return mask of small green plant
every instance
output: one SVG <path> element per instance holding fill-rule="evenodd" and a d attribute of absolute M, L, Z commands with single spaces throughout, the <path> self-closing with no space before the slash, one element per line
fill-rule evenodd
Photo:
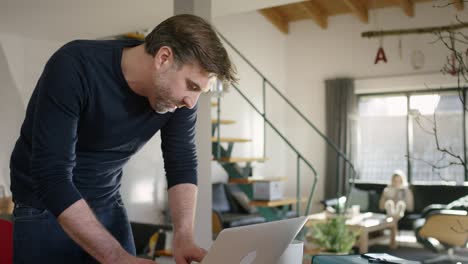
<path fill-rule="evenodd" d="M 345 223 L 345 217 L 341 215 L 338 215 L 334 218 L 330 219 L 325 223 L 319 223 L 313 226 L 311 231 L 312 241 L 322 248 L 323 248 L 327 251 L 337 253 L 344 253 L 346 254 L 350 252 L 357 239 L 358 233 L 353 231 L 349 230 Z"/>

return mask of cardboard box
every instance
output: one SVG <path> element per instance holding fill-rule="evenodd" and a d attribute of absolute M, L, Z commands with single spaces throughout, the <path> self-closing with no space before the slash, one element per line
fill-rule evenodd
<path fill-rule="evenodd" d="M 264 200 L 266 201 L 279 200 L 283 199 L 284 195 L 284 181 L 257 181 L 259 182 L 254 182 L 253 187 L 253 199 L 256 200 Z"/>

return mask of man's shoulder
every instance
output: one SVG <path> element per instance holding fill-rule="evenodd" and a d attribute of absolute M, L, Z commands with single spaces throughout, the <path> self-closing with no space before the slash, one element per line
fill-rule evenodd
<path fill-rule="evenodd" d="M 90 62 L 95 61 L 108 61 L 113 59 L 116 51 L 128 46 L 133 46 L 141 44 L 143 42 L 136 40 L 74 40 L 65 44 L 56 51 L 52 56 L 50 60 L 54 61 L 58 60 L 62 62 L 72 62 L 76 65 L 84 65 Z"/>
<path fill-rule="evenodd" d="M 111 50 L 117 48 L 121 48 L 129 46 L 133 46 L 138 45 L 142 43 L 142 41 L 136 40 L 74 40 L 67 43 L 59 49 L 68 52 L 84 51 L 101 50 Z"/>

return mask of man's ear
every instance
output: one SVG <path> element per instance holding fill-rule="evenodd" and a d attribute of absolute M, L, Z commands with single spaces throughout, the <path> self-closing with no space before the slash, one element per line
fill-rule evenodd
<path fill-rule="evenodd" d="M 154 58 L 154 65 L 157 70 L 165 68 L 169 66 L 173 63 L 173 52 L 171 48 L 167 46 L 162 46 L 155 55 Z"/>

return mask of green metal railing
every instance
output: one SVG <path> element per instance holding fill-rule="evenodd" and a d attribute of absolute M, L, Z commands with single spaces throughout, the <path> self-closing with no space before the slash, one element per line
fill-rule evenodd
<path fill-rule="evenodd" d="M 346 203 L 343 209 L 344 212 L 348 206 L 350 192 L 354 184 L 357 173 L 354 165 L 345 153 L 344 153 L 303 114 L 297 107 L 293 105 L 289 99 L 262 73 L 238 50 L 221 34 L 218 31 L 218 34 L 223 41 L 246 63 L 262 78 L 262 93 L 263 111 L 260 111 L 248 97 L 235 85 L 231 85 L 257 113 L 263 118 L 264 122 L 263 152 L 265 158 L 266 148 L 266 128 L 268 124 L 276 133 L 297 155 L 297 160 L 296 164 L 297 168 L 297 181 L 296 185 L 297 207 L 298 214 L 300 214 L 300 203 L 301 199 L 300 190 L 301 183 L 300 166 L 301 160 L 313 172 L 314 178 L 311 191 L 309 195 L 305 212 L 305 216 L 309 214 L 311 201 L 315 192 L 317 180 L 319 176 L 316 170 L 312 165 L 282 133 L 277 128 L 270 120 L 267 115 L 266 98 L 266 87 L 267 85 L 302 118 L 305 123 L 315 131 L 337 154 L 337 161 L 341 158 L 348 165 L 351 170 L 350 181 L 350 188 L 348 188 L 346 195 Z M 217 123 L 218 143 L 220 138 L 220 107 L 221 101 L 218 96 L 218 109 L 217 113 L 218 125 Z M 220 153 L 220 144 L 218 144 L 218 153 Z M 339 161 L 337 166 L 342 166 Z"/>
<path fill-rule="evenodd" d="M 293 145 L 285 136 L 284 134 L 280 132 L 276 126 L 254 105 L 252 101 L 248 99 L 246 95 L 235 85 L 232 85 L 235 89 L 248 104 L 259 114 L 263 116 L 265 123 L 269 125 L 284 142 L 296 153 L 297 157 L 297 198 L 297 202 L 296 206 L 299 214 L 300 203 L 301 199 L 300 190 L 300 162 L 301 160 L 311 169 L 314 174 L 314 179 L 313 183 L 312 190 L 309 196 L 305 213 L 307 215 L 309 212 L 310 205 L 316 188 L 316 184 L 319 176 L 316 170 L 310 162 L 306 159 L 304 157 Z"/>

